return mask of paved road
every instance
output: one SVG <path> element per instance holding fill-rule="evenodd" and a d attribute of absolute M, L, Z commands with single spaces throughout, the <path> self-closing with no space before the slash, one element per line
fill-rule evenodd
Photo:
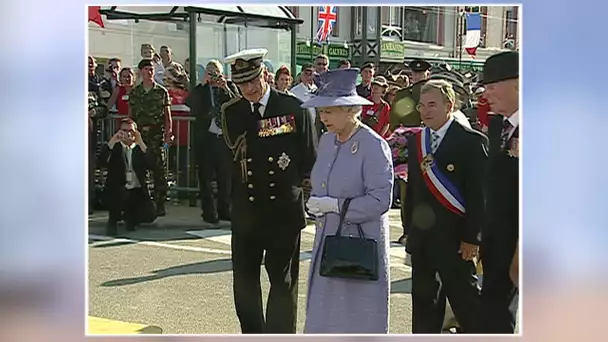
<path fill-rule="evenodd" d="M 155 224 L 130 233 L 121 231 L 121 237 L 115 239 L 104 236 L 105 213 L 89 217 L 89 315 L 98 318 L 109 320 L 136 323 L 138 327 L 145 326 L 159 327 L 164 334 L 219 334 L 240 333 L 239 324 L 234 311 L 231 282 L 230 242 L 230 231 L 225 229 L 215 230 L 205 230 L 198 209 L 181 206 L 169 206 L 167 217 L 159 218 Z M 409 333 L 411 325 L 410 268 L 405 265 L 405 255 L 403 247 L 395 245 L 391 250 L 391 278 L 390 333 Z M 298 331 L 303 330 L 307 276 L 310 264 L 310 254 L 314 236 L 308 226 L 302 235 Z M 401 234 L 399 210 L 391 210 L 391 240 L 396 240 Z M 263 270 L 263 298 L 267 297 L 268 283 Z M 104 325 L 103 331 L 112 330 Z"/>

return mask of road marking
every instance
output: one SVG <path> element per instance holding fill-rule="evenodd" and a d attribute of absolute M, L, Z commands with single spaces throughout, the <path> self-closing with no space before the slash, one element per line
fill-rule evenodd
<path fill-rule="evenodd" d="M 96 317 L 88 316 L 88 329 L 87 333 L 91 335 L 113 335 L 136 334 L 162 334 L 162 329 L 156 326 L 152 326 L 143 324 L 118 321 Z"/>
<path fill-rule="evenodd" d="M 200 247 L 177 245 L 167 244 L 149 241 L 143 241 L 131 239 L 109 237 L 108 236 L 89 234 L 89 238 L 95 240 L 106 241 L 110 241 L 114 243 L 128 243 L 151 246 L 179 250 L 208 253 L 212 254 L 216 254 L 231 255 L 231 251 L 218 249 Z"/>

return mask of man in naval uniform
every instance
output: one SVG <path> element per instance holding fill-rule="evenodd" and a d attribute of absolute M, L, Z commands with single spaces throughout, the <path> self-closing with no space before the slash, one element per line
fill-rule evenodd
<path fill-rule="evenodd" d="M 300 242 L 300 232 L 307 224 L 304 206 L 306 191 L 309 195 L 310 185 L 309 176 L 316 158 L 316 142 L 313 123 L 308 112 L 300 107 L 302 102 L 293 96 L 273 89 L 265 82 L 263 59 L 267 53 L 267 49 L 254 49 L 239 52 L 225 58 L 225 63 L 231 65 L 232 80 L 240 89 L 242 96 L 231 100 L 222 106 L 223 130 L 227 144 L 234 154 L 232 192 L 232 241 L 233 289 L 236 309 L 243 333 L 296 333 L 296 323 Z M 270 289 L 265 317 L 262 306 L 260 279 L 260 266 L 265 251 L 264 263 L 270 282 Z"/>
<path fill-rule="evenodd" d="M 518 292 L 517 287 L 510 278 L 510 268 L 518 241 L 519 225 L 519 78 L 519 56 L 517 52 L 510 51 L 493 55 L 485 61 L 483 73 L 484 93 L 495 115 L 490 120 L 488 135 L 490 141 L 487 190 L 488 194 L 488 223 L 482 233 L 481 255 L 484 275 L 482 290 L 481 328 L 483 333 L 494 334 L 514 334 L 518 302 Z"/>
<path fill-rule="evenodd" d="M 429 77 L 431 67 L 431 64 L 426 61 L 419 59 L 415 59 L 407 65 L 413 71 L 410 77 L 411 85 L 407 88 L 397 91 L 391 109 L 390 118 L 391 124 L 390 129 L 393 130 L 400 125 L 407 127 L 417 127 L 421 125 L 421 121 L 420 114 L 416 108 L 420 95 L 420 88 Z"/>

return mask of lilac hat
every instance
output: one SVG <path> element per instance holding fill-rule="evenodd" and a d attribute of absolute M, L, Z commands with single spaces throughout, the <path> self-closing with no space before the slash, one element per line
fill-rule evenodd
<path fill-rule="evenodd" d="M 304 102 L 301 106 L 303 108 L 326 107 L 347 106 L 373 105 L 372 102 L 358 95 L 356 89 L 356 83 L 359 72 L 359 68 L 351 68 L 349 69 L 342 69 L 330 70 L 316 76 L 315 83 L 318 88 L 312 98 Z"/>

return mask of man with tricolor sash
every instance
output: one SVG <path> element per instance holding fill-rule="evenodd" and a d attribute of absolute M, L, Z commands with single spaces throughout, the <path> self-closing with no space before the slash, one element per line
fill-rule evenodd
<path fill-rule="evenodd" d="M 405 204 L 405 216 L 406 251 L 411 254 L 412 276 L 412 333 L 441 333 L 447 298 L 463 333 L 478 333 L 479 292 L 477 286 L 475 260 L 478 256 L 478 247 L 480 243 L 480 234 L 485 216 L 484 176 L 487 157 L 487 137 L 481 133 L 458 123 L 452 115 L 456 102 L 456 94 L 450 82 L 440 79 L 427 81 L 421 88 L 418 110 L 426 127 L 407 141 L 409 150 L 407 200 Z"/>

